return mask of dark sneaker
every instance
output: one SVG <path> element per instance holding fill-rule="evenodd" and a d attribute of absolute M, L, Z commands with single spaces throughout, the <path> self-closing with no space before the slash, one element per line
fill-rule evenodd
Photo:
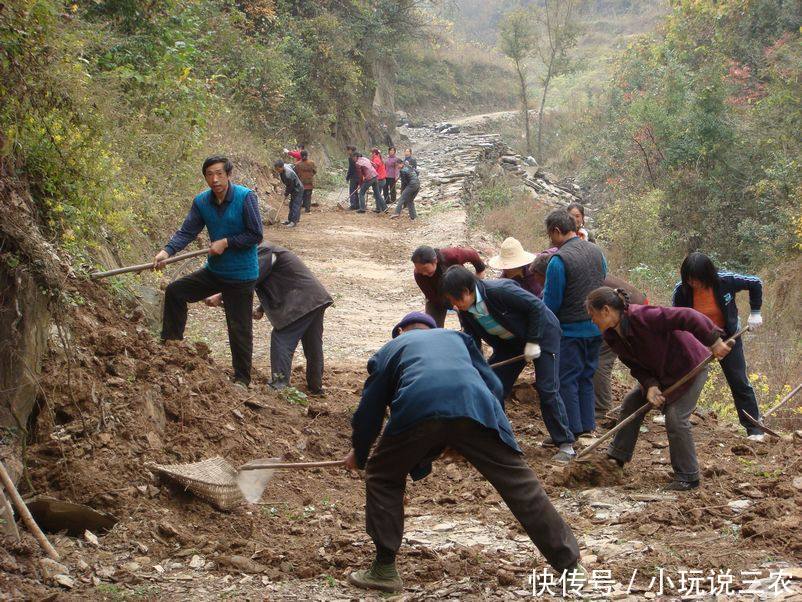
<path fill-rule="evenodd" d="M 311 396 L 317 397 L 321 397 L 325 396 L 325 391 L 324 387 L 319 389 L 310 389 L 308 394 Z"/>
<path fill-rule="evenodd" d="M 374 561 L 369 570 L 356 571 L 351 573 L 348 578 L 349 583 L 357 587 L 364 589 L 373 589 L 389 593 L 400 592 L 403 588 L 403 583 L 397 571 L 395 563 L 381 565 Z"/>
<path fill-rule="evenodd" d="M 680 492 L 689 491 L 695 489 L 699 487 L 699 481 L 682 481 L 674 480 L 668 485 L 664 487 L 664 491 L 675 491 Z"/>
<path fill-rule="evenodd" d="M 357 213 L 363 214 L 367 212 L 366 211 L 361 209 L 359 209 L 358 208 Z"/>
<path fill-rule="evenodd" d="M 541 444 L 542 447 L 557 447 L 556 443 L 554 441 L 551 437 L 548 437 L 542 441 Z"/>

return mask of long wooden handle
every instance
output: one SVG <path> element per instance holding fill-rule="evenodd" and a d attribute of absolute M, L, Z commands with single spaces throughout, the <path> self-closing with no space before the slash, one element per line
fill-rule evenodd
<path fill-rule="evenodd" d="M 290 463 L 274 463 L 248 464 L 244 465 L 239 468 L 240 471 L 271 469 L 302 469 L 320 467 L 327 467 L 340 466 L 345 464 L 345 460 L 339 460 L 335 461 L 324 461 L 312 462 Z"/>
<path fill-rule="evenodd" d="M 125 273 L 140 272 L 149 269 L 153 269 L 153 262 L 148 263 L 119 268 L 103 272 L 97 272 L 90 274 L 90 279 L 95 280 Z M 199 256 L 208 254 L 208 249 L 204 249 L 172 256 L 163 262 L 165 265 Z"/>
<path fill-rule="evenodd" d="M 802 383 L 800 383 L 790 392 L 777 404 L 762 415 L 764 420 L 773 413 L 777 410 L 783 406 L 795 396 L 802 388 Z"/>
<path fill-rule="evenodd" d="M 503 361 L 492 364 L 489 367 L 492 369 L 498 368 L 504 366 L 515 363 L 525 360 L 525 355 L 521 354 L 523 355 L 516 356 Z"/>
<path fill-rule="evenodd" d="M 646 414 L 653 407 L 651 403 L 647 402 L 610 430 L 589 446 L 584 449 L 578 454 L 576 459 L 578 460 L 587 455 L 602 443 L 610 438 L 636 419 L 640 416 Z M 681 378 L 662 392 L 663 396 L 667 397 L 689 381 L 697 376 L 710 363 L 716 358 L 711 354 Z M 747 326 L 733 335 L 726 343 L 733 342 L 751 328 Z"/>
<path fill-rule="evenodd" d="M 52 559 L 57 561 L 61 558 L 36 523 L 26 505 L 20 496 L 9 475 L 2 461 L 0 461 L 0 479 L 6 492 L 11 498 L 21 517 L 26 526 L 34 536 L 48 556 Z"/>

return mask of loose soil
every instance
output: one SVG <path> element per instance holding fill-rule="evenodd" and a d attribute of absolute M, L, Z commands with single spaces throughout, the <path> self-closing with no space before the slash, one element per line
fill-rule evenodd
<path fill-rule="evenodd" d="M 75 280 L 65 284 L 72 297 L 81 300 L 51 342 L 26 455 L 27 476 L 19 484 L 25 495 L 43 494 L 89 505 L 120 518 L 115 528 L 97 539 L 50 535 L 74 581 L 72 588 L 55 585 L 42 574 L 40 552 L 27 533 L 20 543 L 4 537 L 0 546 L 0 599 L 215 600 L 221 599 L 284 600 L 381 599 L 348 586 L 346 574 L 369 563 L 374 549 L 364 531 L 364 484 L 358 475 L 332 469 L 276 473 L 259 505 L 240 504 L 226 513 L 157 479 L 148 463 L 192 462 L 220 454 L 235 466 L 255 457 L 275 456 L 297 461 L 341 459 L 350 447 L 350 419 L 365 378 L 364 360 L 388 339 L 392 325 L 404 312 L 423 307 L 413 280 L 408 256 L 416 245 L 470 243 L 485 248 L 493 240 L 483 233 L 467 231 L 464 212 L 451 196 L 431 197 L 418 222 L 372 214 L 358 215 L 335 208 L 342 191 L 320 196 L 321 205 L 294 230 L 269 227 L 267 237 L 299 254 L 332 292 L 336 304 L 327 311 L 325 398 L 274 395 L 266 386 L 269 370 L 269 323 L 256 323 L 255 384 L 249 391 L 231 385 L 222 313 L 199 306 L 192 308 L 187 341 L 158 345 L 138 307 L 121 307 L 104 286 Z M 564 469 L 549 463 L 553 451 L 540 445 L 546 434 L 530 382 L 534 375 L 526 371 L 507 407 L 518 441 L 554 503 L 577 535 L 588 570 L 608 571 L 616 592 L 602 597 L 622 599 L 635 571 L 631 600 L 652 597 L 648 585 L 661 567 L 679 585 L 679 570 L 732 571 L 735 591 L 743 582 L 740 571 L 758 571 L 764 579 L 773 570 L 802 564 L 802 485 L 799 481 L 802 440 L 790 437 L 759 444 L 745 440 L 736 425 L 720 422 L 710 412 L 693 415 L 694 433 L 704 477 L 701 489 L 679 495 L 659 491 L 671 479 L 665 428 L 647 419 L 631 465 L 612 479 L 599 459 Z M 398 565 L 406 584 L 405 599 L 506 599 L 531 595 L 530 570 L 543 568 L 543 560 L 494 490 L 470 465 L 459 461 L 439 461 L 428 479 L 407 485 L 406 530 Z M 471 145 L 470 136 L 440 137 L 428 131 L 411 131 L 424 172 L 424 188 L 437 175 L 424 169 L 453 146 Z M 300 351 L 293 382 L 303 392 L 303 362 Z M 788 586 L 800 596 L 799 580 Z"/>

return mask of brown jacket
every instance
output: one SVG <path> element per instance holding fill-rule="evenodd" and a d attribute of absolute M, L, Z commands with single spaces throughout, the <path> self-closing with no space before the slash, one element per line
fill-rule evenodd
<path fill-rule="evenodd" d="M 313 160 L 307 160 L 305 161 L 300 161 L 295 164 L 295 171 L 304 186 L 304 190 L 314 189 L 314 177 L 316 173 L 316 166 Z"/>

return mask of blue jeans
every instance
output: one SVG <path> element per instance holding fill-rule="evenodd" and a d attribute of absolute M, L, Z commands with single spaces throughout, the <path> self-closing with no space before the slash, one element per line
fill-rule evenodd
<path fill-rule="evenodd" d="M 300 221 L 301 207 L 303 202 L 304 190 L 300 189 L 299 191 L 291 193 L 289 209 L 288 221 L 296 224 Z"/>
<path fill-rule="evenodd" d="M 535 386 L 539 398 L 543 420 L 551 438 L 557 445 L 574 442 L 575 438 L 570 429 L 565 406 L 560 393 L 558 378 L 560 359 L 560 355 L 542 352 L 540 357 L 534 361 L 536 377 Z M 505 400 L 511 392 L 513 386 L 525 365 L 525 361 L 521 361 L 494 369 L 495 373 L 502 382 Z M 495 349 L 488 363 L 492 364 L 523 354 L 523 344 L 505 348 Z"/>
<path fill-rule="evenodd" d="M 595 407 L 593 377 L 598 365 L 602 337 L 578 338 L 562 336 L 560 347 L 560 362 L 559 366 L 560 378 L 560 391 L 568 417 L 569 425 L 575 436 L 595 429 Z"/>
<path fill-rule="evenodd" d="M 368 188 L 372 188 L 376 206 L 376 211 L 383 212 L 386 208 L 386 206 L 380 192 L 377 177 L 362 183 L 359 189 L 359 210 L 364 211 L 366 210 L 366 201 L 365 196 Z"/>

